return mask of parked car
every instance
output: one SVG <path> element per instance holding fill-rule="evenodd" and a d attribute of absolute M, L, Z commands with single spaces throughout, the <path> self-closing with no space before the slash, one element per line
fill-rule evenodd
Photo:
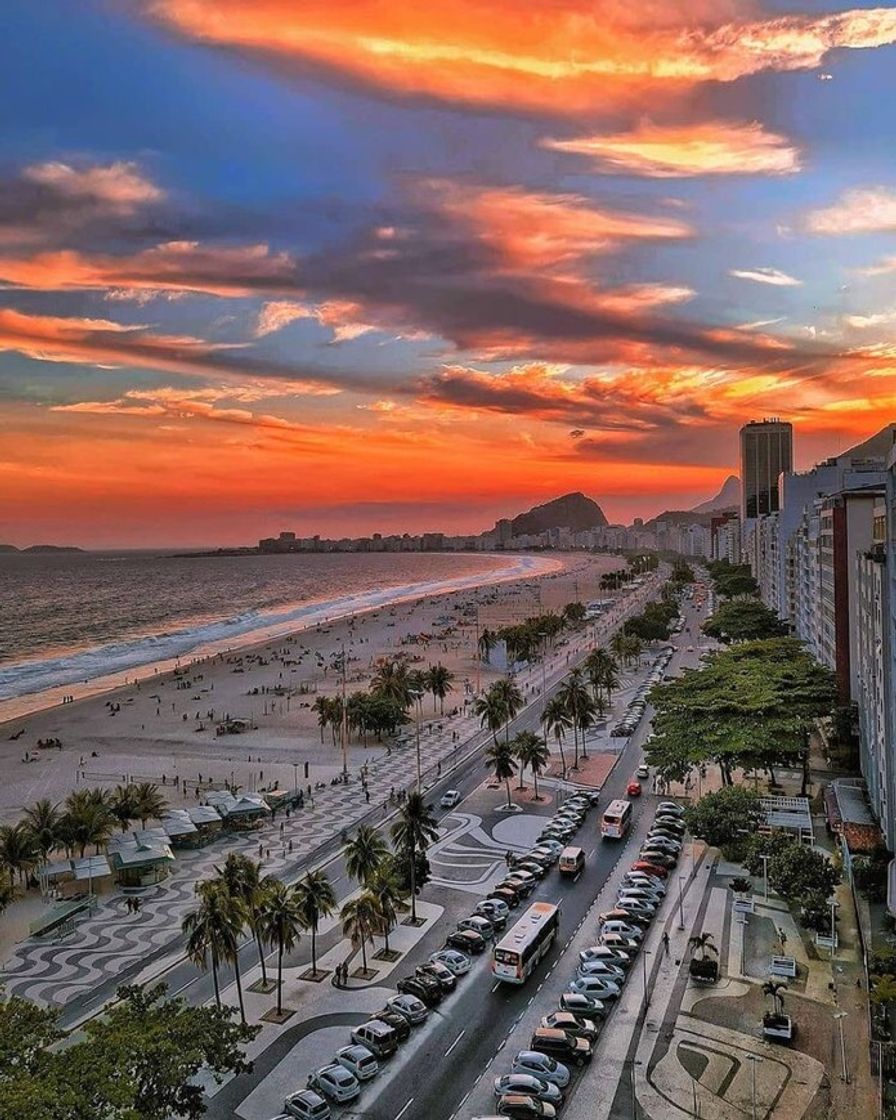
<path fill-rule="evenodd" d="M 640 783 L 637 779 L 633 779 L 628 782 L 626 789 L 626 792 L 629 797 L 640 797 L 642 792 L 642 788 Z"/>
<path fill-rule="evenodd" d="M 599 1028 L 595 1021 L 580 1017 L 566 1011 L 557 1011 L 549 1014 L 541 1019 L 540 1023 L 541 1027 L 564 1030 L 577 1037 L 585 1038 L 592 1042 L 596 1039 L 599 1033 Z"/>
<path fill-rule="evenodd" d="M 561 1089 L 565 1088 L 570 1082 L 570 1070 L 560 1062 L 546 1054 L 536 1051 L 524 1050 L 519 1052 L 514 1059 L 511 1069 L 513 1073 L 529 1074 L 543 1081 L 557 1085 Z"/>
<path fill-rule="evenodd" d="M 613 922 L 617 921 L 639 926 L 643 937 L 643 931 L 650 923 L 653 914 L 638 913 L 633 910 L 618 905 L 612 909 L 601 913 L 598 917 L 598 925 L 602 928 Z"/>
<path fill-rule="evenodd" d="M 581 1066 L 590 1062 L 593 1056 L 593 1048 L 586 1039 L 577 1037 L 559 1029 L 538 1027 L 533 1033 L 530 1042 L 531 1049 L 555 1058 L 567 1064 Z"/>
<path fill-rule="evenodd" d="M 631 864 L 631 871 L 642 871 L 660 878 L 665 879 L 668 875 L 667 868 L 643 859 L 639 859 Z"/>
<path fill-rule="evenodd" d="M 515 887 L 499 885 L 491 890 L 488 897 L 497 899 L 505 903 L 509 909 L 515 909 L 519 904 L 521 896 L 519 891 Z"/>
<path fill-rule="evenodd" d="M 547 866 L 536 858 L 532 857 L 527 854 L 515 862 L 513 867 L 514 873 L 521 871 L 527 872 L 532 875 L 537 879 L 543 878 L 546 874 L 548 869 Z"/>
<path fill-rule="evenodd" d="M 567 990 L 574 993 L 592 996 L 603 1001 L 612 1001 L 618 999 L 621 993 L 621 986 L 607 977 L 586 976 L 574 978 L 568 985 Z"/>
<path fill-rule="evenodd" d="M 386 1004 L 390 1009 L 404 1017 L 409 1024 L 417 1025 L 425 1021 L 428 1015 L 428 1009 L 425 1003 L 417 997 L 408 993 L 403 993 L 389 999 Z"/>
<path fill-rule="evenodd" d="M 598 998 L 580 993 L 566 992 L 561 993 L 558 1003 L 560 1011 L 565 1011 L 594 1020 L 601 1020 L 606 1017 L 608 1010 L 605 1004 Z"/>
<path fill-rule="evenodd" d="M 361 1047 L 365 1047 L 378 1059 L 386 1059 L 392 1056 L 397 1050 L 399 1041 L 397 1033 L 391 1026 L 380 1020 L 372 1019 L 357 1027 L 353 1028 L 350 1035 L 353 1043 Z"/>
<path fill-rule="evenodd" d="M 679 826 L 674 822 L 670 820 L 666 821 L 662 820 L 653 822 L 650 831 L 650 835 L 663 835 L 683 843 L 684 832 L 684 828 Z"/>
<path fill-rule="evenodd" d="M 519 870 L 515 867 L 506 878 L 505 882 L 519 883 L 522 891 L 527 895 L 532 893 L 538 885 L 538 879 L 530 872 L 523 870 Z"/>
<path fill-rule="evenodd" d="M 640 779 L 647 779 L 650 774 L 649 766 L 646 764 L 640 764 L 636 770 L 636 777 Z"/>
<path fill-rule="evenodd" d="M 396 987 L 400 993 L 414 995 L 431 1008 L 440 1004 L 443 998 L 443 994 L 441 986 L 435 977 L 429 977 L 414 974 L 397 980 Z"/>
<path fill-rule="evenodd" d="M 404 1016 L 387 1005 L 374 1013 L 372 1017 L 385 1023 L 395 1031 L 398 1042 L 400 1043 L 404 1041 L 410 1036 L 411 1030 L 410 1022 Z"/>
<path fill-rule="evenodd" d="M 624 899 L 629 899 L 650 904 L 654 910 L 658 909 L 662 901 L 662 897 L 646 888 L 636 886 L 629 884 L 623 884 L 617 896 L 617 904 L 625 909 L 625 904 Z"/>
<path fill-rule="evenodd" d="M 457 929 L 462 930 L 472 930 L 480 934 L 481 937 L 487 941 L 494 939 L 495 931 L 494 927 L 490 921 L 481 915 L 475 914 L 467 918 L 460 920 L 457 924 Z"/>
<path fill-rule="evenodd" d="M 285 1113 L 296 1120 L 331 1120 L 332 1113 L 326 1100 L 317 1093 L 310 1089 L 304 1089 L 296 1092 L 287 1097 L 284 1102 Z"/>
<path fill-rule="evenodd" d="M 345 1103 L 356 1099 L 360 1094 L 360 1084 L 355 1076 L 339 1064 L 334 1063 L 318 1070 L 308 1076 L 308 1087 L 320 1095 L 338 1103 Z"/>
<path fill-rule="evenodd" d="M 648 847 L 644 846 L 639 853 L 639 859 L 644 860 L 658 866 L 662 866 L 668 869 L 674 868 L 677 862 L 676 858 L 668 853 L 653 847 Z"/>
<path fill-rule="evenodd" d="M 675 857 L 679 857 L 682 847 L 681 842 L 666 835 L 653 832 L 648 834 L 645 842 L 649 844 L 650 848 L 665 852 Z"/>
<path fill-rule="evenodd" d="M 527 1073 L 510 1073 L 494 1078 L 494 1090 L 496 1098 L 509 1094 L 524 1094 L 558 1106 L 563 1103 L 563 1095 L 560 1089 L 556 1084 L 545 1081 L 535 1075 Z"/>
<path fill-rule="evenodd" d="M 500 932 L 506 927 L 509 915 L 509 907 L 501 900 L 490 898 L 480 901 L 474 908 L 474 915 L 482 916 L 489 921 L 496 932 Z"/>
<path fill-rule="evenodd" d="M 539 848 L 535 848 L 524 854 L 520 862 L 519 866 L 526 870 L 532 870 L 532 868 L 526 866 L 526 864 L 536 864 L 541 870 L 542 875 L 547 874 L 550 868 L 556 861 L 550 853 L 544 849 Z"/>
<path fill-rule="evenodd" d="M 446 939 L 446 947 L 457 949 L 467 954 L 481 954 L 486 948 L 486 941 L 479 933 L 471 929 L 457 929 L 448 935 Z"/>
<path fill-rule="evenodd" d="M 536 852 L 543 850 L 551 854 L 554 863 L 565 845 L 558 840 L 545 840 L 538 842 L 533 850 Z"/>
<path fill-rule="evenodd" d="M 599 940 L 600 944 L 626 952 L 630 957 L 633 960 L 639 949 L 639 944 L 637 940 L 632 938 L 628 938 L 614 931 L 605 930 L 600 933 Z"/>
<path fill-rule="evenodd" d="M 603 960 L 625 971 L 632 965 L 633 955 L 622 949 L 599 944 L 584 949 L 579 952 L 579 963 L 597 960 Z"/>
<path fill-rule="evenodd" d="M 456 988 L 457 977 L 447 966 L 439 962 L 430 961 L 424 964 L 418 965 L 414 975 L 434 978 L 438 982 L 445 993 L 452 992 Z"/>
<path fill-rule="evenodd" d="M 614 933 L 621 935 L 625 939 L 636 942 L 640 945 L 644 935 L 644 931 L 637 925 L 619 920 L 606 921 L 600 928 L 601 939 L 607 934 Z"/>
<path fill-rule="evenodd" d="M 592 976 L 603 977 L 620 985 L 624 984 L 626 977 L 625 970 L 619 965 L 600 959 L 593 959 L 588 961 L 580 962 L 577 968 L 577 977 Z"/>
<path fill-rule="evenodd" d="M 449 789 L 444 792 L 441 797 L 439 803 L 441 808 L 450 809 L 456 806 L 461 800 L 461 796 L 460 791 L 453 789 Z"/>
<path fill-rule="evenodd" d="M 553 1120 L 557 1113 L 553 1105 L 528 1095 L 522 1094 L 508 1094 L 499 1098 L 495 1108 L 500 1116 L 510 1117 L 514 1120 Z"/>
<path fill-rule="evenodd" d="M 335 1056 L 335 1062 L 341 1065 L 356 1077 L 360 1083 L 371 1079 L 376 1076 L 379 1071 L 379 1064 L 375 1055 L 366 1045 L 356 1044 L 339 1049 Z"/>
<path fill-rule="evenodd" d="M 657 813 L 668 812 L 680 817 L 683 817 L 685 812 L 684 807 L 677 803 L 665 800 L 658 804 L 657 809 Z"/>
<path fill-rule="evenodd" d="M 636 898 L 626 895 L 624 895 L 617 899 L 617 909 L 626 911 L 631 915 L 639 920 L 643 919 L 652 920 L 657 911 L 657 906 L 655 902 Z"/>
<path fill-rule="evenodd" d="M 664 898 L 668 888 L 661 879 L 641 872 L 629 872 L 622 878 L 621 888 L 643 890 L 659 899 Z"/>
<path fill-rule="evenodd" d="M 442 949 L 431 954 L 429 958 L 431 962 L 442 964 L 452 971 L 455 976 L 462 976 L 469 972 L 472 966 L 472 960 L 465 954 L 453 949 Z"/>

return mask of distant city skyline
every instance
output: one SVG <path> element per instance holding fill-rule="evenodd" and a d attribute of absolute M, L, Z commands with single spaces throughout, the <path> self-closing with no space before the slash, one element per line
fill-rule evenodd
<path fill-rule="evenodd" d="M 284 0 L 150 0 L 137 4 L 9 0 L 0 52 L 0 94 L 10 111 L 0 143 L 0 542 L 110 547 L 239 545 L 285 528 L 334 536 L 433 530 L 464 534 L 572 489 L 594 496 L 614 523 L 698 504 L 737 471 L 739 427 L 771 414 L 794 424 L 799 470 L 875 432 L 896 402 L 896 182 L 888 91 L 896 64 L 896 10 L 824 0 L 735 0 L 637 5 L 580 0 L 524 5 L 506 0 L 292 4 Z"/>

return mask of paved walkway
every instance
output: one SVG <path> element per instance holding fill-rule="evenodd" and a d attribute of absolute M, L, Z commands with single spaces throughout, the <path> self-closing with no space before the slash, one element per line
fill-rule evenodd
<path fill-rule="evenodd" d="M 416 767 L 414 744 L 380 757 L 369 766 L 367 781 L 371 801 L 365 802 L 358 780 L 317 791 L 309 806 L 245 836 L 228 836 L 199 851 L 179 853 L 175 869 L 166 881 L 143 895 L 139 914 L 129 914 L 122 894 L 103 899 L 66 939 L 30 939 L 20 943 L 0 972 L 0 982 L 8 993 L 26 997 L 40 1004 L 61 1007 L 108 981 L 125 980 L 142 966 L 141 977 L 148 978 L 150 960 L 179 955 L 180 922 L 193 905 L 195 883 L 213 874 L 231 851 L 263 859 L 265 872 L 289 882 L 296 879 L 329 842 L 366 820 L 381 821 L 394 809 L 387 803 L 390 791 L 408 788 Z M 654 587 L 648 583 L 633 594 L 597 627 L 589 627 L 552 655 L 543 669 L 538 663 L 515 677 L 527 700 L 527 710 L 542 703 L 543 686 L 549 694 L 593 645 L 607 641 L 624 617 L 639 610 Z M 432 731 L 421 734 L 421 761 L 425 788 L 435 783 L 448 769 L 482 747 L 489 735 L 482 733 L 475 718 L 462 712 L 457 717 L 432 721 Z M 633 674 L 627 673 L 613 707 L 623 707 L 633 686 Z"/>

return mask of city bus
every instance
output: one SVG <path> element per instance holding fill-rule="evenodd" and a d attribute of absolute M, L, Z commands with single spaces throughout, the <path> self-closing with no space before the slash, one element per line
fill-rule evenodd
<path fill-rule="evenodd" d="M 632 803 L 627 800 L 618 799 L 612 801 L 607 807 L 602 818 L 601 833 L 603 839 L 620 839 L 625 836 L 631 824 L 632 814 Z"/>
<path fill-rule="evenodd" d="M 554 940 L 559 928 L 559 906 L 544 902 L 535 902 L 494 947 L 493 974 L 500 981 L 513 984 L 522 984 L 527 980 Z"/>

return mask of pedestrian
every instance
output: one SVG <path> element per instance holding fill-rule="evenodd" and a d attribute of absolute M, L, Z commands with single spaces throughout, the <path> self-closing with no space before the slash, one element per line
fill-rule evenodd
<path fill-rule="evenodd" d="M 371 799 L 371 797 L 369 789 L 365 789 L 365 793 L 366 803 L 369 804 Z"/>
<path fill-rule="evenodd" d="M 664 931 L 662 937 L 662 942 L 664 951 L 667 956 L 669 955 L 669 936 L 667 931 Z"/>

